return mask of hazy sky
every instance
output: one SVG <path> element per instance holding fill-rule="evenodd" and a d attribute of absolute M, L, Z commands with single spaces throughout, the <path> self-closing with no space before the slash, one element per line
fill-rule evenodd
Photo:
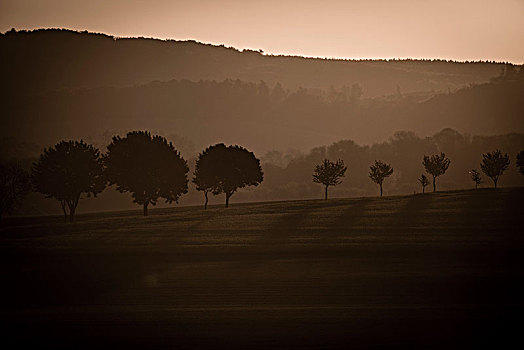
<path fill-rule="evenodd" d="M 327 57 L 364 58 L 439 58 L 463 60 L 492 60 L 524 63 L 524 0 L 316 0 L 262 0 L 258 1 L 240 0 L 213 1 L 117 0 L 0 0 L 0 31 L 4 32 L 12 28 L 27 29 L 46 27 L 58 27 L 107 33 L 119 36 L 138 36 L 179 39 L 188 39 L 240 48 L 261 49 L 269 53 Z"/>

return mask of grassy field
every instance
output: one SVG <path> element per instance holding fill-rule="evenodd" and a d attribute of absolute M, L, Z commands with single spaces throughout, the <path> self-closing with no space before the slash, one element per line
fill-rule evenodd
<path fill-rule="evenodd" d="M 0 223 L 3 341 L 20 348 L 25 344 L 52 345 L 65 348 L 135 347 L 150 348 L 298 348 L 477 348 L 521 342 L 524 305 L 524 233 L 522 228 L 524 188 L 444 192 L 433 194 L 377 198 L 294 201 L 234 205 L 228 209 L 213 207 L 207 210 L 187 207 L 151 210 L 150 217 L 142 217 L 140 211 L 80 215 L 74 224 L 64 224 L 61 217 L 7 218 Z"/>

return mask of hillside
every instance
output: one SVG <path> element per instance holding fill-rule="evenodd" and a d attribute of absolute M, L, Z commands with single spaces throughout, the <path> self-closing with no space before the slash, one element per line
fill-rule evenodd
<path fill-rule="evenodd" d="M 360 84 L 366 97 L 395 93 L 399 87 L 403 92 L 426 91 L 444 91 L 453 90 L 471 83 L 487 82 L 490 78 L 499 74 L 504 65 L 499 63 L 466 63 L 442 61 L 396 60 L 391 61 L 375 60 L 337 60 L 265 55 L 257 51 L 241 50 L 191 41 L 161 40 L 141 38 L 115 38 L 108 35 L 57 29 L 30 31 L 10 31 L 0 35 L 0 73 L 5 91 L 36 92 L 61 88 L 89 88 L 105 86 L 119 87 L 145 84 L 155 80 L 162 81 L 189 79 L 193 81 L 210 80 L 238 79 L 248 82 L 264 81 L 271 86 L 279 81 L 285 88 L 295 89 L 299 87 L 327 89 L 331 86 L 338 87 Z"/>
<path fill-rule="evenodd" d="M 63 224 L 61 216 L 2 220 L 0 228 L 0 274 L 4 286 L 1 307 L 4 318 L 4 344 L 16 346 L 51 345 L 61 348 L 124 347 L 170 348 L 176 347 L 240 349 L 279 348 L 431 348 L 440 349 L 451 345 L 462 348 L 509 347 L 518 342 L 522 321 L 524 286 L 523 238 L 520 220 L 524 215 L 523 188 L 497 190 L 459 191 L 396 197 L 260 203 L 234 205 L 228 209 L 213 207 L 205 211 L 199 208 L 154 209 L 146 219 L 138 211 L 79 215 L 75 224 Z"/>
<path fill-rule="evenodd" d="M 184 139 L 192 143 L 196 151 L 214 142 L 241 144 L 259 153 L 292 148 L 304 151 L 320 144 L 329 144 L 346 138 L 362 144 L 382 142 L 398 130 L 410 130 L 422 136 L 428 136 L 449 127 L 463 133 L 478 135 L 493 135 L 524 131 L 524 69 L 510 78 L 502 77 L 486 83 L 460 89 L 455 92 L 438 94 L 408 94 L 400 93 L 380 98 L 363 98 L 358 87 L 334 89 L 319 92 L 313 89 L 288 90 L 279 85 L 269 86 L 263 82 L 252 83 L 235 80 L 193 82 L 186 80 L 176 80 L 123 88 L 107 87 L 84 89 L 66 89 L 29 94 L 4 95 L 0 97 L 3 109 L 0 125 L 0 137 L 17 137 L 20 141 L 31 142 L 43 147 L 65 138 L 100 139 L 102 135 L 137 129 L 145 129 Z"/>

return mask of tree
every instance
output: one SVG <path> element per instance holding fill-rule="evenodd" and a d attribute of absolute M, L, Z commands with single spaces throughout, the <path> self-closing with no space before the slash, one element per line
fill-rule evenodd
<path fill-rule="evenodd" d="M 0 220 L 3 213 L 11 213 L 12 211 L 19 202 L 30 190 L 30 176 L 20 165 L 12 163 L 0 164 Z"/>
<path fill-rule="evenodd" d="M 520 173 L 524 175 L 524 149 L 517 154 L 517 160 L 516 164 L 519 169 Z"/>
<path fill-rule="evenodd" d="M 124 137 L 114 136 L 111 143 L 107 147 L 107 153 L 104 158 L 104 162 L 106 169 L 106 176 L 110 185 L 116 185 L 119 192 L 130 192 L 135 203 L 143 206 L 143 215 L 147 217 L 149 204 L 156 205 L 159 198 L 164 198 L 167 203 L 178 202 L 179 197 L 188 192 L 188 181 L 187 174 L 189 170 L 186 162 L 172 144 L 163 137 L 158 135 L 152 136 L 148 131 L 134 131 L 129 133 Z"/>
<path fill-rule="evenodd" d="M 207 193 L 211 192 L 215 195 L 225 193 L 225 207 L 228 208 L 230 197 L 239 189 L 248 186 L 256 186 L 263 181 L 263 173 L 259 161 L 253 153 L 242 147 L 237 145 L 233 146 L 226 146 L 222 143 L 207 147 L 198 157 L 194 174 L 193 183 L 197 185 L 197 190 L 204 191 L 206 201 L 205 206 L 207 209 Z"/>
<path fill-rule="evenodd" d="M 425 193 L 425 187 L 430 183 L 428 178 L 423 174 L 421 174 L 421 177 L 417 180 L 421 183 L 423 191 L 421 192 Z"/>
<path fill-rule="evenodd" d="M 478 170 L 474 169 L 472 169 L 469 173 L 472 180 L 475 184 L 475 188 L 477 189 L 479 184 L 482 182 L 480 174 Z"/>
<path fill-rule="evenodd" d="M 423 164 L 427 173 L 433 176 L 433 187 L 434 193 L 436 190 L 436 178 L 444 174 L 447 170 L 450 164 L 450 160 L 446 157 L 444 153 L 440 153 L 440 155 L 436 154 L 437 155 L 427 156 L 425 155 L 423 159 Z"/>
<path fill-rule="evenodd" d="M 393 173 L 393 169 L 390 165 L 383 162 L 379 160 L 379 161 L 375 160 L 375 162 L 370 168 L 369 176 L 371 180 L 380 186 L 380 195 L 382 198 L 383 190 L 383 182 L 385 178 L 391 176 Z"/>
<path fill-rule="evenodd" d="M 64 214 L 65 221 L 67 221 L 67 209 L 69 209 L 69 218 L 70 222 L 74 221 L 75 213 L 82 193 L 95 196 L 105 188 L 106 182 L 103 176 L 103 167 L 100 155 L 99 150 L 81 140 L 80 142 L 76 141 L 62 141 L 54 146 L 44 150 L 38 161 L 33 164 L 31 177 L 35 190 L 46 195 L 47 198 L 54 198 L 59 201 Z"/>
<path fill-rule="evenodd" d="M 494 183 L 494 187 L 497 188 L 497 183 L 499 178 L 509 166 L 510 160 L 507 154 L 502 155 L 502 153 L 499 149 L 491 153 L 490 152 L 483 154 L 483 159 L 480 165 L 482 170 L 486 175 L 492 179 Z"/>
<path fill-rule="evenodd" d="M 320 164 L 315 167 L 313 175 L 313 182 L 323 184 L 325 187 L 325 198 L 327 201 L 328 195 L 328 186 L 335 186 L 341 183 L 341 178 L 344 177 L 347 168 L 344 164 L 343 160 L 339 159 L 335 162 L 333 162 L 327 159 L 323 159 L 325 160 Z"/>

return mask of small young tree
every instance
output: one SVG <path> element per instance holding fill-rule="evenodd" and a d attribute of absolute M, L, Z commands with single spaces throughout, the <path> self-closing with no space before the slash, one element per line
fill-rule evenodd
<path fill-rule="evenodd" d="M 98 149 L 81 141 L 62 141 L 54 146 L 44 150 L 38 161 L 33 164 L 31 177 L 35 190 L 42 193 L 49 198 L 54 198 L 59 201 L 63 211 L 65 221 L 67 221 L 67 209 L 69 209 L 69 218 L 70 222 L 74 221 L 75 213 L 82 193 L 95 196 L 102 191 L 105 187 L 106 182 L 103 176 L 103 168 Z"/>
<path fill-rule="evenodd" d="M 313 182 L 323 184 L 325 187 L 325 199 L 328 200 L 328 186 L 336 186 L 342 182 L 341 178 L 344 177 L 347 168 L 344 164 L 343 160 L 340 159 L 335 162 L 325 159 L 323 162 L 315 167 L 313 175 Z"/>
<path fill-rule="evenodd" d="M 3 213 L 10 213 L 20 201 L 30 190 L 30 179 L 29 175 L 20 165 L 11 163 L 7 164 L 0 164 L 0 220 Z"/>
<path fill-rule="evenodd" d="M 450 164 L 450 160 L 446 157 L 444 153 L 440 153 L 440 155 L 438 154 L 430 156 L 424 156 L 423 160 L 423 164 L 427 173 L 433 176 L 433 187 L 434 193 L 436 190 L 436 178 L 444 174 L 447 170 Z"/>
<path fill-rule="evenodd" d="M 371 180 L 380 186 L 380 195 L 382 198 L 383 190 L 383 182 L 385 178 L 391 176 L 393 173 L 393 169 L 390 165 L 383 162 L 379 160 L 379 161 L 375 160 L 375 162 L 370 168 L 369 176 Z"/>
<path fill-rule="evenodd" d="M 517 157 L 517 161 L 516 163 L 517 167 L 521 173 L 522 174 L 524 175 L 524 150 L 523 150 L 518 153 L 516 159 Z"/>
<path fill-rule="evenodd" d="M 199 155 L 196 164 L 193 181 L 196 185 L 198 190 L 203 191 L 206 199 L 205 208 L 207 207 L 207 195 L 210 191 L 215 195 L 225 193 L 225 207 L 228 208 L 230 197 L 239 189 L 248 186 L 256 186 L 263 181 L 263 173 L 259 161 L 253 153 L 242 147 L 238 146 L 226 146 L 223 144 L 217 144 L 207 148 Z"/>
<path fill-rule="evenodd" d="M 489 152 L 483 155 L 483 159 L 480 165 L 483 172 L 489 177 L 493 180 L 494 186 L 497 189 L 497 183 L 499 178 L 509 166 L 510 162 L 509 156 L 505 153 L 504 156 L 500 150 L 497 150 L 491 153 Z"/>
<path fill-rule="evenodd" d="M 421 183 L 423 191 L 421 192 L 424 193 L 425 193 L 425 187 L 430 183 L 428 178 L 423 174 L 421 174 L 421 177 L 417 180 Z"/>
<path fill-rule="evenodd" d="M 129 133 L 123 138 L 114 135 L 111 143 L 106 147 L 108 151 L 104 158 L 106 169 L 106 177 L 111 185 L 116 185 L 119 192 L 131 192 L 134 202 L 143 206 L 143 215 L 147 217 L 149 204 L 156 205 L 159 198 L 164 198 L 167 203 L 177 202 L 182 194 L 187 193 L 188 187 L 187 174 L 189 170 L 186 162 L 172 144 L 163 137 L 159 136 L 152 136 L 148 131 L 134 131 Z"/>
<path fill-rule="evenodd" d="M 479 184 L 482 182 L 480 174 L 478 170 L 474 169 L 472 169 L 469 173 L 472 180 L 475 184 L 475 188 L 477 189 Z"/>

